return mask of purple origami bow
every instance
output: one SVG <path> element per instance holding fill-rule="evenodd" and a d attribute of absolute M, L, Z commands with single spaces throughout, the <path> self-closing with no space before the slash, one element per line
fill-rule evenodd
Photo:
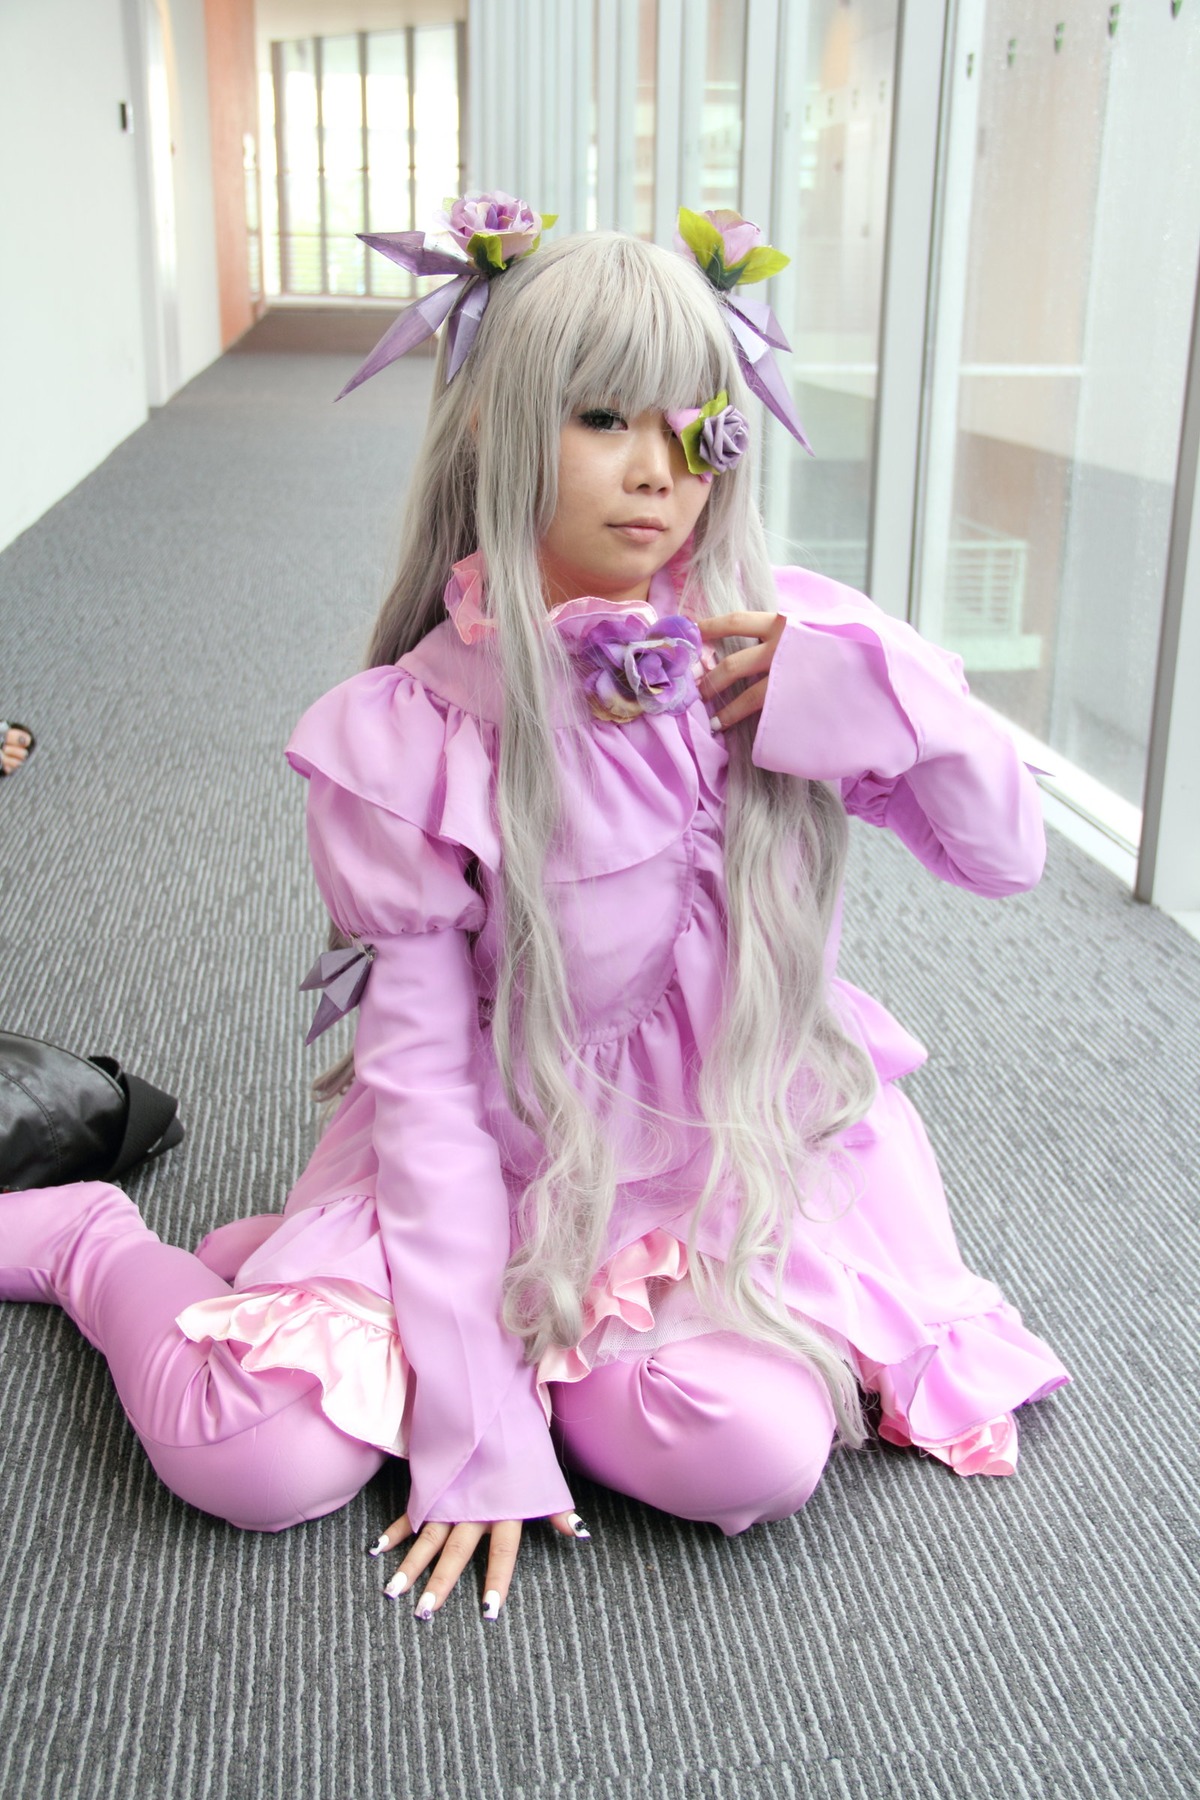
<path fill-rule="evenodd" d="M 792 434 L 810 455 L 814 455 L 772 351 L 772 347 L 790 352 L 791 347 L 768 304 L 747 298 L 733 291 L 718 294 L 726 311 L 727 320 L 743 374 L 751 390 Z"/>
<path fill-rule="evenodd" d="M 306 1047 L 338 1020 L 344 1017 L 358 1004 L 367 981 L 375 954 L 373 946 L 353 944 L 344 948 L 322 953 L 300 985 L 300 991 L 323 990 L 316 1014 L 305 1040 Z"/>
<path fill-rule="evenodd" d="M 489 298 L 489 282 L 474 265 L 459 255 L 426 247 L 423 231 L 357 235 L 365 244 L 416 275 L 451 274 L 455 279 L 413 303 L 389 328 L 368 357 L 335 398 L 341 398 L 436 332 L 439 326 L 448 319 L 447 383 L 458 372 L 472 345 Z"/>

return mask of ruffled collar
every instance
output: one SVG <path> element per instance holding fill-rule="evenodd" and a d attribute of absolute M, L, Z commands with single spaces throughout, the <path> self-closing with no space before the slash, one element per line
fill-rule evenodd
<path fill-rule="evenodd" d="M 647 600 L 642 602 L 622 602 L 587 596 L 564 602 L 548 610 L 546 616 L 548 624 L 561 626 L 574 619 L 608 614 L 635 617 L 650 625 L 666 613 L 677 612 L 686 573 L 688 544 L 669 563 L 652 577 Z M 455 564 L 444 592 L 444 604 L 463 642 L 470 644 L 495 631 L 495 620 L 484 613 L 485 574 L 482 553 L 478 551 Z"/>

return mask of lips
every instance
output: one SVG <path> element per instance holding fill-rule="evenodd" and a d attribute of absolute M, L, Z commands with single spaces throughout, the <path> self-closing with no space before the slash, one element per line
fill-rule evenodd
<path fill-rule="evenodd" d="M 643 544 L 649 543 L 668 529 L 664 523 L 656 519 L 644 518 L 611 523 L 609 528 L 633 542 Z"/>

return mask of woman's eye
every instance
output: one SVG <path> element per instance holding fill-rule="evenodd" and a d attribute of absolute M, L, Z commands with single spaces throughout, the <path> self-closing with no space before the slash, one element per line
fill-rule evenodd
<path fill-rule="evenodd" d="M 609 409 L 593 409 L 579 414 L 580 422 L 587 428 L 598 431 L 612 431 L 624 429 L 626 422 L 622 415 Z"/>

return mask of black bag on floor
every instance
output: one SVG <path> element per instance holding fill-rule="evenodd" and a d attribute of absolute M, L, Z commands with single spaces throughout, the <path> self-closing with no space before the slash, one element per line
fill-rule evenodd
<path fill-rule="evenodd" d="M 181 1142 L 184 1133 L 175 1098 L 123 1070 L 112 1057 L 84 1058 L 44 1041 L 0 1030 L 0 1190 L 16 1190 L 94 1179 L 116 1179 L 145 1159 L 157 1156 Z"/>

